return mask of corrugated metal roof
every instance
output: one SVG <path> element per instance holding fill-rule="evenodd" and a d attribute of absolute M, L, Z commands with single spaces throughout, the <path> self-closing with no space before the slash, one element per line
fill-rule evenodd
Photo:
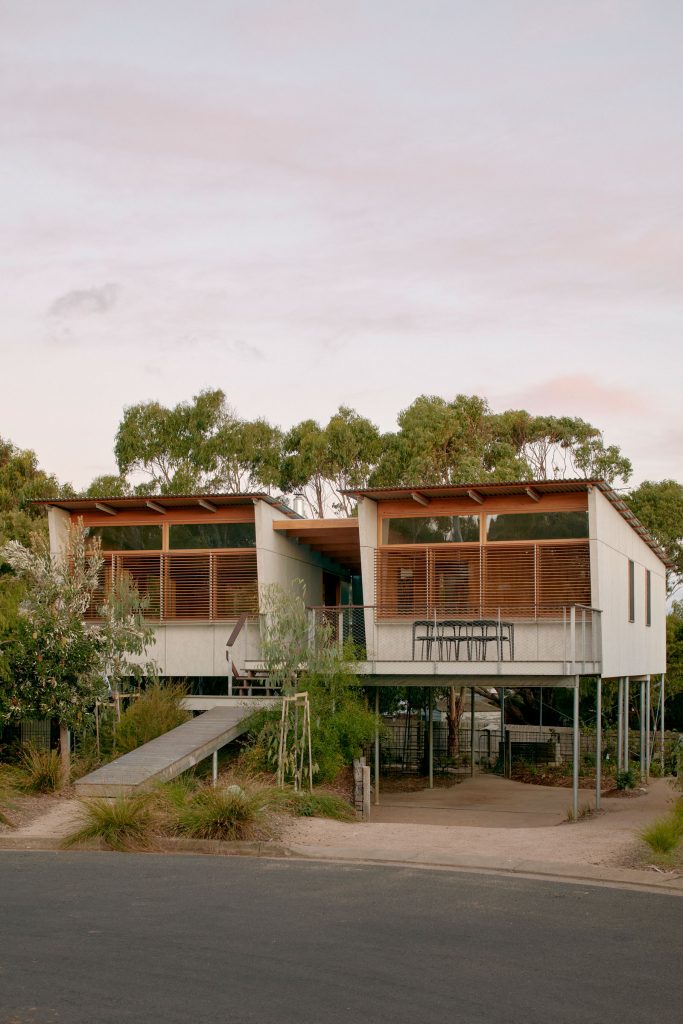
<path fill-rule="evenodd" d="M 53 506 L 68 511 L 87 511 L 95 509 L 98 504 L 105 505 L 118 510 L 137 509 L 149 509 L 147 503 L 150 502 L 163 508 L 178 508 L 197 504 L 202 500 L 218 506 L 249 504 L 257 500 L 263 501 L 280 510 L 292 519 L 302 518 L 280 499 L 261 492 L 232 494 L 157 495 L 113 497 L 50 499 L 31 502 L 35 505 Z"/>

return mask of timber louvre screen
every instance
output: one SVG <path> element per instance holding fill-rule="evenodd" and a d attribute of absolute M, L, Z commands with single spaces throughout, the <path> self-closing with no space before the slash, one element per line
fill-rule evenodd
<path fill-rule="evenodd" d="M 105 555 L 98 588 L 85 617 L 94 621 L 99 617 L 98 611 L 117 580 L 127 575 L 147 604 L 144 613 L 146 619 L 160 621 L 209 621 L 234 619 L 244 612 L 257 612 L 258 606 L 256 551 L 243 549 L 236 551 L 208 551 L 145 553 L 115 553 Z"/>
<path fill-rule="evenodd" d="M 456 547 L 426 547 L 419 550 L 377 549 L 375 561 L 375 573 L 377 612 L 378 617 L 403 617 L 425 615 L 472 617 L 497 615 L 546 617 L 557 616 L 563 607 L 574 604 L 591 605 L 589 542 L 477 545 L 460 544 Z"/>

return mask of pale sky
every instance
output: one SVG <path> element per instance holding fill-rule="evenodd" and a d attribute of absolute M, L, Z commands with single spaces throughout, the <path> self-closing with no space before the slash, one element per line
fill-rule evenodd
<path fill-rule="evenodd" d="M 79 487 L 114 467 L 113 439 L 124 405 L 150 399 L 173 404 L 206 387 L 222 387 L 237 413 L 287 425 L 309 416 L 324 420 L 343 402 L 391 429 L 397 412 L 420 394 L 485 394 L 495 410 L 524 406 L 533 412 L 582 415 L 634 460 L 634 481 L 683 476 L 682 356 L 683 280 L 683 4 L 676 0 L 197 0 L 0 0 L 0 188 L 1 435 L 36 451 L 43 467 Z"/>

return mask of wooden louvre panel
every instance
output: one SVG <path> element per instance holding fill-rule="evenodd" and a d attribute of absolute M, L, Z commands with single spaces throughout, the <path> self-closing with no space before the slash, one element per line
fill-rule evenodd
<path fill-rule="evenodd" d="M 105 556 L 97 589 L 85 616 L 90 620 L 99 618 L 99 610 L 110 592 L 113 581 L 127 576 L 145 602 L 144 615 L 147 619 L 161 621 L 208 621 L 237 618 L 242 612 L 258 612 L 257 561 L 254 549 L 229 552 L 141 553 L 122 553 Z"/>
<path fill-rule="evenodd" d="M 403 551 L 388 551 L 382 550 L 376 552 L 376 595 L 378 616 L 419 616 L 427 614 L 428 602 L 427 573 L 427 548 L 419 550 Z"/>
<path fill-rule="evenodd" d="M 167 554 L 163 556 L 165 565 L 164 584 L 164 620 L 207 620 L 211 618 L 211 558 L 208 552 L 186 554 Z"/>
<path fill-rule="evenodd" d="M 159 553 L 129 553 L 112 555 L 113 573 L 114 580 L 118 580 L 126 575 L 131 583 L 135 586 L 140 596 L 145 603 L 144 614 L 145 618 L 154 619 L 160 619 L 161 596 L 162 560 L 163 556 Z"/>
<path fill-rule="evenodd" d="M 480 545 L 459 545 L 447 548 L 434 548 L 429 551 L 430 606 L 439 617 L 448 616 L 469 618 L 478 616 L 481 602 L 482 561 Z"/>
<path fill-rule="evenodd" d="M 232 619 L 243 613 L 256 613 L 258 609 L 257 561 L 255 549 L 222 553 L 214 553 L 213 558 L 214 588 L 215 598 L 214 617 L 221 619 Z"/>
<path fill-rule="evenodd" d="M 591 606 L 590 559 L 588 542 L 578 542 L 573 544 L 537 545 L 537 586 L 539 613 L 546 614 L 563 607 L 577 604 Z"/>
<path fill-rule="evenodd" d="M 534 615 L 535 605 L 535 544 L 522 544 L 508 545 L 497 544 L 483 546 L 484 573 L 483 592 L 483 617 L 493 617 L 498 615 L 499 610 L 502 615 Z"/>

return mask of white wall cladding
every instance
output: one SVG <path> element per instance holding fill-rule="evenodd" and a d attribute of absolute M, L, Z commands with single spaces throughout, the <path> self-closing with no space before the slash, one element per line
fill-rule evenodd
<path fill-rule="evenodd" d="M 312 605 L 321 605 L 323 600 L 322 581 L 322 558 L 310 549 L 279 533 L 272 528 L 273 521 L 287 519 L 284 513 L 262 501 L 257 501 L 255 505 L 255 514 L 258 574 L 259 588 L 272 584 L 277 584 L 286 588 L 293 580 L 302 579 L 306 587 L 306 603 Z"/>
<path fill-rule="evenodd" d="M 666 670 L 666 567 L 646 543 L 630 526 L 602 493 L 593 487 L 589 495 L 589 506 L 592 570 L 592 604 L 602 611 L 603 677 L 608 678 L 662 673 Z M 629 622 L 629 559 L 635 563 L 635 622 Z M 646 626 L 646 570 L 651 571 L 651 626 Z"/>

